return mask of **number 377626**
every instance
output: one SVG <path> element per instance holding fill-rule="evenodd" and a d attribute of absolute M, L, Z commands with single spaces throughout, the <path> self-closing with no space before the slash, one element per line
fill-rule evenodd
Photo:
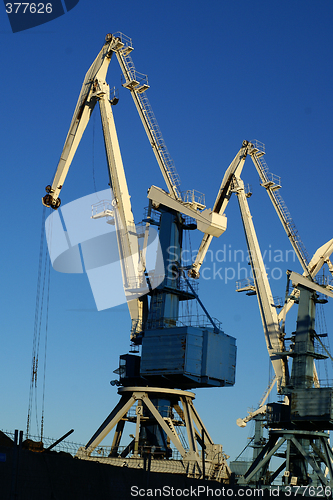
<path fill-rule="evenodd" d="M 27 3 L 6 3 L 6 14 L 12 14 L 12 13 L 16 14 L 20 13 L 21 14 L 29 13 L 33 14 L 37 13 L 38 14 L 45 14 L 52 13 L 52 3 L 46 3 L 48 4 L 40 3 Z"/>

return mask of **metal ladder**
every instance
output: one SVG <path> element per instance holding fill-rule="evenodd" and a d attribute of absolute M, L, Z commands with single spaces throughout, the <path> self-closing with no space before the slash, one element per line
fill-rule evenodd
<path fill-rule="evenodd" d="M 183 434 L 182 434 L 180 426 L 175 426 L 173 423 L 171 418 L 164 417 L 164 420 L 172 432 L 179 440 L 185 451 L 188 447 L 188 444 Z"/>
<path fill-rule="evenodd" d="M 295 224 L 287 207 L 279 191 L 281 187 L 280 178 L 270 172 L 267 163 L 263 157 L 265 153 L 265 145 L 257 141 L 253 141 L 253 147 L 250 153 L 252 159 L 259 174 L 262 183 L 261 184 L 266 190 L 282 223 L 301 264 L 306 273 L 308 270 L 308 265 L 310 261 L 310 257 L 301 239 Z"/>
<path fill-rule="evenodd" d="M 137 107 L 145 129 L 159 164 L 169 181 L 167 183 L 170 191 L 173 192 L 177 199 L 181 199 L 181 194 L 179 190 L 180 183 L 180 179 L 172 159 L 167 148 L 157 121 L 152 108 L 145 92 L 149 88 L 147 75 L 142 74 L 136 71 L 135 66 L 130 54 L 133 49 L 131 39 L 121 33 L 117 33 L 113 35 L 122 43 L 114 49 L 126 81 L 123 86 L 131 91 L 132 96 Z"/>
<path fill-rule="evenodd" d="M 155 141 L 156 146 L 158 149 L 163 159 L 163 161 L 173 186 L 178 188 L 180 185 L 180 178 L 177 171 L 173 160 L 170 155 L 164 140 L 158 124 L 149 101 L 145 93 L 139 93 L 138 98 L 146 118 L 149 124 L 150 129 Z M 181 197 L 180 192 L 178 197 Z"/>

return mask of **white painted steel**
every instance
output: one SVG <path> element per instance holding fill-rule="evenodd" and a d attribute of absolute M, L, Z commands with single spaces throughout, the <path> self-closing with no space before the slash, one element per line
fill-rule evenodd
<path fill-rule="evenodd" d="M 204 434 L 206 477 L 212 479 L 229 479 L 231 472 L 227 462 L 228 456 L 223 453 L 221 445 L 214 444 L 194 407 L 193 401 L 195 394 L 189 391 L 185 391 L 165 388 L 151 387 L 121 387 L 118 391 L 122 398 L 85 447 L 79 449 L 76 456 L 81 459 L 88 460 L 96 460 L 115 465 L 133 467 L 143 466 L 142 457 L 139 457 L 137 444 L 139 440 L 141 422 L 145 419 L 141 417 L 142 411 L 136 410 L 134 446 L 133 456 L 121 458 L 115 457 L 91 456 L 96 448 L 113 428 L 117 426 L 113 445 L 118 448 L 125 423 L 128 419 L 127 413 L 137 402 L 137 407 L 146 406 L 156 422 L 166 434 L 181 455 L 182 460 L 177 462 L 173 460 L 153 461 L 163 465 L 161 471 L 166 472 L 176 472 L 174 464 L 178 462 L 177 472 L 202 477 L 202 456 L 199 451 L 198 442 Z M 163 395 L 175 397 L 182 404 L 174 403 L 173 407 L 181 419 L 186 429 L 189 447 L 185 449 L 181 442 L 170 417 L 163 417 L 150 398 L 158 397 Z M 217 469 L 220 477 L 215 478 Z M 155 470 L 153 466 L 151 470 Z"/>
<path fill-rule="evenodd" d="M 195 210 L 188 205 L 179 200 L 173 198 L 165 191 L 153 185 L 148 192 L 148 199 L 152 200 L 153 206 L 157 207 L 160 205 L 166 206 L 176 211 L 184 214 L 195 219 L 198 225 L 198 229 L 201 231 L 218 237 L 226 230 L 227 224 L 227 218 L 223 215 L 215 213 L 207 209 L 202 212 Z"/>
<path fill-rule="evenodd" d="M 289 376 L 286 356 L 282 354 L 285 351 L 283 339 L 280 332 L 277 312 L 275 307 L 273 307 L 274 302 L 266 271 L 252 219 L 244 189 L 244 183 L 239 177 L 235 178 L 235 188 L 240 208 L 243 223 L 249 252 L 251 265 L 263 327 L 268 351 L 277 380 L 277 388 L 279 393 L 286 384 Z"/>
<path fill-rule="evenodd" d="M 128 189 L 115 125 L 113 116 L 112 107 L 109 100 L 109 86 L 104 82 L 97 81 L 102 93 L 99 103 L 102 121 L 102 125 L 112 191 L 114 198 L 115 216 L 114 216 L 123 281 L 125 294 L 132 322 L 136 322 L 136 324 L 142 324 L 144 305 L 144 300 L 135 299 L 131 299 L 132 293 L 131 294 L 132 286 L 129 281 L 135 277 L 139 289 L 141 284 L 145 283 L 144 272 L 140 257 L 140 252 Z"/>
<path fill-rule="evenodd" d="M 57 200 L 61 189 L 63 185 L 73 158 L 97 101 L 93 96 L 94 92 L 93 82 L 97 78 L 104 82 L 112 54 L 110 47 L 111 41 L 107 41 L 104 45 L 93 63 L 86 74 L 83 83 L 69 129 L 51 188 L 51 195 L 54 202 Z"/>
<path fill-rule="evenodd" d="M 319 248 L 318 249 L 313 256 L 310 262 L 308 267 L 312 277 L 315 277 L 325 263 L 329 264 L 330 260 L 329 259 L 333 251 L 333 238 Z"/>
<path fill-rule="evenodd" d="M 326 262 L 333 277 L 333 267 L 330 260 L 330 256 L 333 252 L 333 238 L 316 250 L 308 266 L 308 272 L 304 272 L 302 276 L 306 276 L 309 272 L 312 279 L 314 279 L 317 274 Z M 294 304 L 296 299 L 299 297 L 299 291 L 295 287 L 283 308 L 280 311 L 278 316 L 279 322 L 283 321 L 286 315 Z M 332 288 L 328 286 L 328 291 Z"/>
<path fill-rule="evenodd" d="M 243 144 L 243 145 L 226 171 L 224 176 L 216 199 L 213 207 L 212 212 L 216 214 L 223 215 L 229 201 L 232 191 L 231 192 L 232 184 L 232 179 L 237 168 L 240 173 L 244 164 L 247 152 L 247 144 Z M 217 235 L 203 229 L 201 230 L 206 233 L 203 237 L 195 260 L 190 271 L 190 275 L 195 278 L 198 278 L 200 269 L 213 237 Z"/>
<path fill-rule="evenodd" d="M 290 278 L 294 286 L 296 286 L 300 285 L 308 289 L 318 292 L 327 296 L 333 298 L 333 292 L 329 290 L 325 287 L 311 281 L 306 277 L 297 273 L 293 272 L 290 274 Z"/>

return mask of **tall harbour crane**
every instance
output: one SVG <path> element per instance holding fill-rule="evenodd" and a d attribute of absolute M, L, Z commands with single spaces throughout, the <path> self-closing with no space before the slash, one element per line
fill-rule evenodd
<path fill-rule="evenodd" d="M 303 275 L 287 270 L 287 291 L 292 283 L 293 290 L 286 298 L 284 307 L 278 316 L 249 207 L 243 181 L 240 176 L 245 162 L 240 163 L 233 169 L 233 162 L 227 171 L 230 177 L 227 200 L 234 192 L 238 199 L 248 250 L 254 282 L 238 290 L 252 290 L 257 296 L 268 351 L 274 370 L 278 391 L 284 398 L 284 402 L 268 404 L 251 413 L 247 419 L 239 419 L 238 425 L 243 426 L 249 420 L 253 418 L 258 421 L 258 428 L 262 426 L 261 415 L 266 412 L 269 430 L 268 442 L 255 451 L 255 459 L 241 480 L 245 484 L 260 480 L 264 484 L 272 484 L 276 477 L 284 471 L 284 484 L 286 488 L 308 486 L 312 483 L 325 488 L 333 478 L 332 462 L 333 456 L 328 440 L 329 436 L 327 430 L 333 430 L 332 387 L 320 387 L 314 360 L 322 360 L 330 356 L 315 328 L 315 318 L 316 304 L 326 302 L 321 296 L 333 298 L 333 287 L 329 282 L 319 283 L 315 279 L 323 264 L 327 264 L 330 272 L 333 276 L 330 256 L 333 250 L 333 239 L 318 249 L 310 261 L 304 246 L 281 196 L 276 193 L 281 187 L 269 173 L 266 163 L 259 159 L 264 155 L 258 155 L 259 149 L 256 144 L 244 141 L 245 151 L 241 155 L 250 155 L 259 173 L 262 184 L 266 189 L 304 271 Z M 285 320 L 286 314 L 294 301 L 298 301 L 298 311 L 296 331 L 291 334 L 289 347 L 286 343 Z M 277 469 L 270 473 L 268 469 L 271 459 L 275 454 L 285 459 Z M 195 266 L 198 273 L 202 258 L 198 255 Z M 203 236 L 202 252 L 207 250 Z M 322 353 L 322 346 L 326 352 Z M 285 445 L 286 449 L 280 453 Z M 289 364 L 291 358 L 291 371 Z"/>
<path fill-rule="evenodd" d="M 149 87 L 147 77 L 136 72 L 131 55 L 133 48 L 131 39 L 120 33 L 107 36 L 102 48 L 85 77 L 54 179 L 46 188 L 43 204 L 55 210 L 61 209 L 60 195 L 68 170 L 87 124 L 97 102 L 100 108 L 111 190 L 112 202 L 124 288 L 132 323 L 131 340 L 134 345 L 141 346 L 141 356 L 132 353 L 121 355 L 118 369 L 119 381 L 113 381 L 119 388 L 120 401 L 85 446 L 78 450 L 77 456 L 82 459 L 104 461 L 110 464 L 135 468 L 146 466 L 147 456 L 155 458 L 149 466 L 152 470 L 181 473 L 225 481 L 229 480 L 230 472 L 222 446 L 214 443 L 193 404 L 195 394 L 189 390 L 199 387 L 220 387 L 233 385 L 235 380 L 236 348 L 235 339 L 223 332 L 218 322 L 211 317 L 200 300 L 193 285 L 185 275 L 182 257 L 183 233 L 197 228 L 206 235 L 219 237 L 226 229 L 226 218 L 221 207 L 206 209 L 202 195 L 192 190 L 181 194 L 179 177 L 169 154 L 146 94 Z M 107 70 L 114 53 L 119 63 L 125 80 L 123 85 L 131 94 L 166 184 L 167 191 L 152 185 L 148 192 L 149 205 L 145 231 L 145 241 L 151 225 L 157 226 L 164 265 L 164 280 L 156 287 L 151 286 L 154 276 L 146 272 L 144 250 L 140 250 L 112 110 L 118 99 L 111 97 L 106 78 Z M 180 302 L 197 300 L 204 311 L 204 320 L 193 321 L 191 317 L 179 319 Z M 125 437 L 124 428 L 127 422 L 134 423 L 135 430 L 129 443 L 123 447 Z M 108 450 L 100 444 L 110 431 L 114 431 L 112 445 Z M 146 280 L 149 291 L 142 296 L 136 296 Z"/>

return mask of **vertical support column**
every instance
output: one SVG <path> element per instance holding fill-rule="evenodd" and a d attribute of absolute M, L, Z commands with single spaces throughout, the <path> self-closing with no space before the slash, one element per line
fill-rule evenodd
<path fill-rule="evenodd" d="M 176 212 L 165 207 L 160 207 L 161 215 L 159 237 L 164 262 L 165 278 L 159 287 L 156 288 L 152 297 L 148 321 L 152 328 L 156 328 L 171 327 L 176 325 L 178 319 L 179 309 L 179 284 L 181 260 L 182 236 L 182 228 L 179 216 Z M 155 268 L 160 268 L 159 263 L 157 263 Z"/>
<path fill-rule="evenodd" d="M 138 403 L 136 407 L 136 430 L 135 434 L 134 451 L 134 456 L 137 457 L 138 455 L 139 446 L 140 426 L 140 418 L 142 414 L 143 407 L 142 406 L 142 401 L 138 399 Z"/>
<path fill-rule="evenodd" d="M 110 456 L 117 456 L 118 450 L 120 443 L 125 423 L 125 419 L 121 419 L 118 423 L 116 427 L 116 428 L 111 448 Z"/>
<path fill-rule="evenodd" d="M 192 418 L 190 410 L 188 403 L 188 398 L 184 397 L 186 398 L 181 397 L 183 408 L 185 420 L 188 439 L 189 449 L 190 447 L 190 452 L 198 453 L 197 445 L 195 437 L 195 435 Z"/>
<path fill-rule="evenodd" d="M 290 456 L 290 440 L 287 440 L 286 458 L 286 473 L 288 473 L 284 476 L 288 477 L 290 474 L 291 463 Z"/>
<path fill-rule="evenodd" d="M 255 425 L 255 431 L 254 442 L 252 446 L 253 448 L 253 461 L 255 461 L 264 447 L 263 442 L 263 435 L 264 419 L 263 415 L 257 415 L 254 417 Z M 258 471 L 254 478 L 255 481 L 259 481 L 261 476 L 263 477 L 268 467 L 268 462 L 262 470 Z"/>
<path fill-rule="evenodd" d="M 314 337 L 313 333 L 315 325 L 315 303 L 313 299 L 313 291 L 307 289 L 299 285 L 300 293 L 297 322 L 297 326 L 295 334 L 295 343 L 293 351 L 294 355 L 293 359 L 291 377 L 291 384 L 294 390 L 313 388 L 313 383 L 314 357 L 315 352 L 314 347 Z"/>

